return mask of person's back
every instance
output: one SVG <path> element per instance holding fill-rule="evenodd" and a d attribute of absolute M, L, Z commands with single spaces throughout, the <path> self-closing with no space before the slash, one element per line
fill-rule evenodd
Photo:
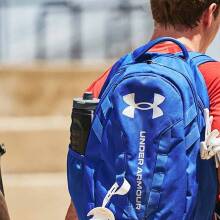
<path fill-rule="evenodd" d="M 159 37 L 168 36 L 173 37 L 179 40 L 187 46 L 189 50 L 204 53 L 214 38 L 218 30 L 220 22 L 219 7 L 220 1 L 210 1 L 202 0 L 194 1 L 184 0 L 180 1 L 174 0 L 151 0 L 152 9 L 155 22 L 155 31 L 152 39 L 155 39 Z M 210 98 L 210 111 L 214 118 L 213 128 L 220 130 L 220 63 L 216 62 L 209 62 L 211 63 L 206 63 L 200 66 L 200 70 L 205 78 Z M 175 53 L 180 51 L 174 44 L 164 43 L 152 49 L 153 52 L 170 53 Z M 110 71 L 108 71 L 97 81 L 90 86 L 88 90 L 93 92 L 97 97 L 99 94 L 102 86 Z"/>

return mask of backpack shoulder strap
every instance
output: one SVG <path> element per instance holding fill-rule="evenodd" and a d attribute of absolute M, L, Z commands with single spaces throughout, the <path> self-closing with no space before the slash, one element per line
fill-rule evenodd
<path fill-rule="evenodd" d="M 199 53 L 194 52 L 190 52 L 189 55 L 190 65 L 194 72 L 194 76 L 196 84 L 196 89 L 197 87 L 198 94 L 204 106 L 204 108 L 209 108 L 209 98 L 207 89 L 203 89 L 206 88 L 207 88 L 207 86 L 204 78 L 202 74 L 199 69 L 199 66 L 205 63 L 212 62 L 216 62 L 215 60 L 207 55 Z"/>
<path fill-rule="evenodd" d="M 216 62 L 216 60 L 215 60 L 209 56 L 208 55 L 195 52 L 189 52 L 189 57 L 192 64 L 198 67 L 199 66 L 205 63 L 210 62 Z"/>

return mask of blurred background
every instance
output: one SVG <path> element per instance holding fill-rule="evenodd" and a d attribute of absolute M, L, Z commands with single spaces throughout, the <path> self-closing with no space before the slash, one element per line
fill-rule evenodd
<path fill-rule="evenodd" d="M 58 0 L 0 0 L 0 142 L 5 143 L 7 149 L 7 153 L 2 160 L 3 178 L 11 219 L 16 220 L 58 220 L 63 219 L 70 199 L 68 194 L 65 171 L 66 167 L 66 157 L 69 135 L 70 117 L 73 97 L 81 96 L 85 88 L 95 79 L 121 55 L 148 41 L 152 32 L 152 22 L 149 1 L 145 0 L 137 0 L 133 1 L 125 0 Z M 220 60 L 220 34 L 209 50 L 209 54 Z"/>

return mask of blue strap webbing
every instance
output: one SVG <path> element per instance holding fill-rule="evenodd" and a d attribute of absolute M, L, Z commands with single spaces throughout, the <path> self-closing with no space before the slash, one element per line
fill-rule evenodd
<path fill-rule="evenodd" d="M 155 210 L 157 210 L 159 206 L 160 199 L 161 193 L 157 191 L 151 191 L 149 195 L 149 197 L 147 205 L 147 212 L 146 216 L 147 218 L 155 212 Z"/>
<path fill-rule="evenodd" d="M 103 128 L 103 127 L 99 118 L 98 115 L 97 115 L 94 120 L 92 125 L 92 129 L 94 132 L 96 136 L 100 142 L 100 144 L 102 140 Z"/>
<path fill-rule="evenodd" d="M 185 113 L 185 127 L 187 127 L 197 116 L 197 110 L 195 104 L 193 104 Z"/>
<path fill-rule="evenodd" d="M 125 153 L 122 153 L 117 157 L 115 165 L 116 169 L 116 181 L 119 186 L 123 186 L 122 185 L 124 181 L 126 169 L 127 161 L 127 157 Z"/>
<path fill-rule="evenodd" d="M 106 117 L 109 111 L 112 107 L 112 105 L 108 97 L 106 97 L 101 105 L 102 112 L 106 120 Z"/>
<path fill-rule="evenodd" d="M 165 172 L 166 170 L 166 166 L 168 158 L 168 155 L 158 154 L 157 157 L 155 170 L 157 171 L 155 172 Z"/>
<path fill-rule="evenodd" d="M 193 129 L 192 128 L 189 134 L 185 137 L 186 149 L 189 149 L 199 138 L 200 140 L 200 132 L 197 124 L 196 123 Z"/>
<path fill-rule="evenodd" d="M 193 63 L 193 65 L 197 66 L 197 67 L 201 65 L 202 64 L 209 62 L 215 62 L 217 61 L 207 55 L 199 53 L 194 52 L 190 52 L 189 55 L 190 60 L 192 60 L 189 62 Z"/>
<path fill-rule="evenodd" d="M 161 188 L 163 184 L 165 176 L 165 173 L 159 172 L 157 173 L 155 173 L 153 177 L 152 186 L 152 190 L 157 190 L 161 192 Z"/>

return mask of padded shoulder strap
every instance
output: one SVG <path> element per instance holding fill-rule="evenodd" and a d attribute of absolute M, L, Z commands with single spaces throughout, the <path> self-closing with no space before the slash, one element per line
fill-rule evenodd
<path fill-rule="evenodd" d="M 209 108 L 209 98 L 207 88 L 203 75 L 197 73 L 200 73 L 199 66 L 205 63 L 210 62 L 215 62 L 215 60 L 207 55 L 199 53 L 194 52 L 190 52 L 189 55 L 191 68 L 194 70 L 194 76 L 196 84 L 196 86 L 199 98 L 203 104 L 204 106 L 204 108 Z M 205 88 L 207 89 L 204 89 Z"/>
<path fill-rule="evenodd" d="M 198 66 L 205 63 L 210 62 L 216 62 L 216 60 L 215 60 L 209 56 L 204 54 L 193 52 L 191 52 L 190 51 L 189 56 L 191 63 L 195 65 L 196 66 Z"/>

